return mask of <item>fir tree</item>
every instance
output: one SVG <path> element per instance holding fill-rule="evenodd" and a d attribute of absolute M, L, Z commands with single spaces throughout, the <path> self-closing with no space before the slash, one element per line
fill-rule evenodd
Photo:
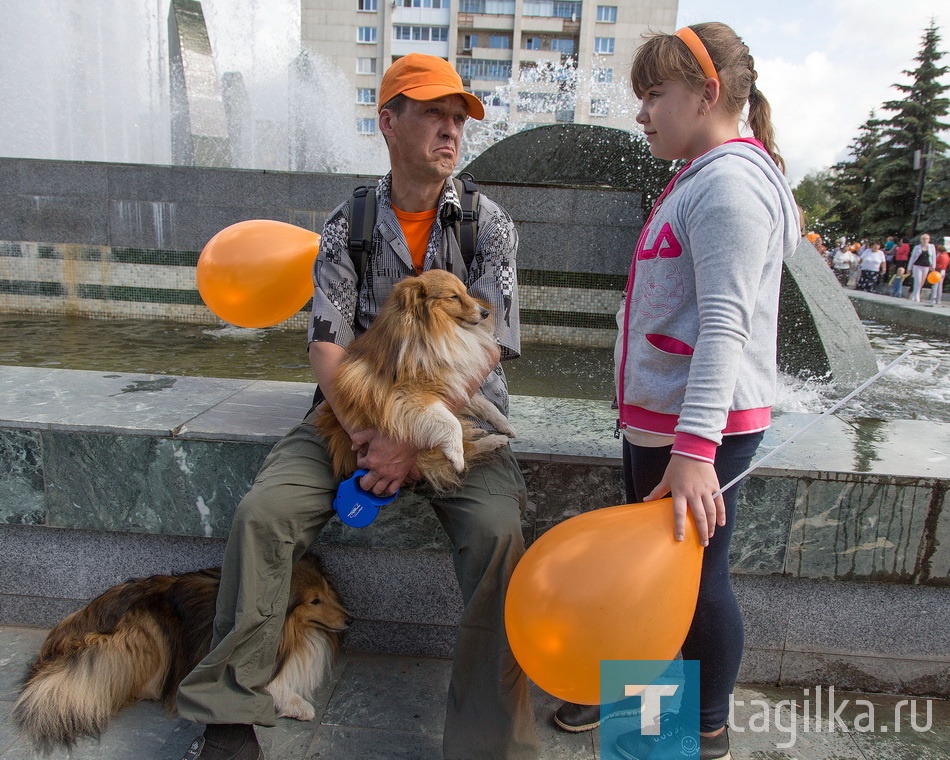
<path fill-rule="evenodd" d="M 859 129 L 859 133 L 849 146 L 850 161 L 840 162 L 831 168 L 831 193 L 833 200 L 829 210 L 829 220 L 833 219 L 839 233 L 850 240 L 865 236 L 863 216 L 867 207 L 867 198 L 873 191 L 874 179 L 871 173 L 871 168 L 880 149 L 881 122 L 876 120 L 872 111 L 868 119 Z"/>
<path fill-rule="evenodd" d="M 894 114 L 891 118 L 882 121 L 881 144 L 868 165 L 873 181 L 865 198 L 866 210 L 862 219 L 864 231 L 870 236 L 880 238 L 905 231 L 910 236 L 916 235 L 915 202 L 922 173 L 926 174 L 927 158 L 944 152 L 948 147 L 937 135 L 949 126 L 940 120 L 950 110 L 950 100 L 942 96 L 949 88 L 938 81 L 950 68 L 937 65 L 944 54 L 938 50 L 940 37 L 934 20 L 923 34 L 921 50 L 915 59 L 919 64 L 913 71 L 903 71 L 913 80 L 910 85 L 898 84 L 893 86 L 906 97 L 884 103 L 882 108 Z M 915 151 L 919 151 L 924 169 L 914 169 Z"/>
<path fill-rule="evenodd" d="M 927 182 L 923 199 L 923 210 L 918 227 L 919 232 L 929 232 L 936 243 L 944 237 L 950 236 L 950 155 L 944 154 L 936 157 L 927 175 Z"/>

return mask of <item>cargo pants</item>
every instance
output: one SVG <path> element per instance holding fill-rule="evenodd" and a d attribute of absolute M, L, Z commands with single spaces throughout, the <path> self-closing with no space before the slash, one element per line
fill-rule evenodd
<path fill-rule="evenodd" d="M 288 598 L 292 564 L 304 554 L 333 514 L 332 502 L 337 486 L 324 442 L 312 424 L 312 414 L 275 445 L 236 511 L 225 552 L 211 651 L 182 682 L 177 699 L 180 715 L 199 723 L 237 723 L 273 726 L 276 720 L 272 698 L 264 689 L 271 678 Z M 445 760 L 535 760 L 540 753 L 527 679 L 511 653 L 504 628 L 504 601 L 510 575 L 525 550 L 520 518 L 527 499 L 522 474 L 508 446 L 488 462 L 471 468 L 459 490 L 432 500 L 433 507 L 452 544 L 454 565 L 464 602 L 447 701 L 443 746 Z"/>

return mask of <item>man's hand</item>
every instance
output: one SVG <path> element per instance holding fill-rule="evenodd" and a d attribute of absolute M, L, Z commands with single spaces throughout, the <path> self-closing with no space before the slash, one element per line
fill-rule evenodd
<path fill-rule="evenodd" d="M 351 437 L 353 450 L 357 451 L 357 467 L 370 471 L 360 479 L 360 487 L 377 495 L 381 496 L 394 494 L 403 484 L 421 479 L 421 474 L 416 465 L 419 449 L 407 442 L 395 440 L 384 435 L 373 427 L 352 432 Z"/>
<path fill-rule="evenodd" d="M 702 546 L 707 546 L 715 531 L 716 525 L 723 526 L 727 523 L 723 498 L 720 494 L 714 500 L 713 496 L 719 489 L 718 477 L 712 464 L 680 455 L 673 454 L 661 481 L 647 497 L 646 501 L 659 499 L 671 493 L 673 501 L 676 540 L 681 541 L 685 539 L 685 525 L 687 508 L 692 512 Z"/>

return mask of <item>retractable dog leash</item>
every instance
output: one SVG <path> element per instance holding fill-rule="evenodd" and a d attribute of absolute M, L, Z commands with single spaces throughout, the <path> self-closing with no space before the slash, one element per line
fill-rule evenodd
<path fill-rule="evenodd" d="M 362 476 L 368 473 L 368 469 L 359 469 L 349 478 L 340 483 L 332 505 L 343 523 L 351 527 L 360 528 L 366 527 L 374 521 L 378 515 L 381 508 L 390 503 L 395 499 L 400 491 L 388 496 L 380 496 L 365 490 L 359 485 L 359 481 Z"/>

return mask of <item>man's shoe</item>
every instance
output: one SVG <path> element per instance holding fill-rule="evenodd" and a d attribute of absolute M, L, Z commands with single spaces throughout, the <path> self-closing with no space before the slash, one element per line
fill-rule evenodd
<path fill-rule="evenodd" d="M 553 719 L 556 725 L 567 732 L 577 733 L 590 731 L 600 725 L 601 705 L 582 705 L 564 701 L 554 714 Z"/>
<path fill-rule="evenodd" d="M 191 744 L 183 760 L 263 760 L 264 756 L 256 737 L 253 726 L 234 724 L 236 725 L 208 725 L 203 736 L 197 737 Z"/>

